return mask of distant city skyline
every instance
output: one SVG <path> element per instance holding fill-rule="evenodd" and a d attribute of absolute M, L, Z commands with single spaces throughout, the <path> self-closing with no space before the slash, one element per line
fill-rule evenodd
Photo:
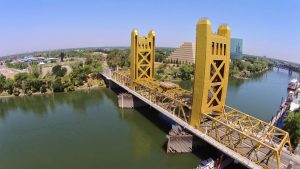
<path fill-rule="evenodd" d="M 0 56 L 37 51 L 71 48 L 117 46 L 130 46 L 130 35 L 132 28 L 138 28 L 140 35 L 147 35 L 148 31 L 152 29 L 156 30 L 156 37 L 157 47 L 178 47 L 184 42 L 194 42 L 196 24 L 199 19 L 206 16 L 211 22 L 213 27 L 213 31 L 217 31 L 217 27 L 224 22 L 229 25 L 231 29 L 231 37 L 243 39 L 243 47 L 244 53 L 263 56 L 296 62 L 300 64 L 300 44 L 298 39 L 300 39 L 300 24 L 298 21 L 300 17 L 299 7 L 300 2 L 295 0 L 286 1 L 278 0 L 268 0 L 264 1 L 254 0 L 243 1 L 233 0 L 219 1 L 221 0 L 207 1 L 169 1 L 165 0 L 143 1 L 118 1 L 114 0 L 106 1 L 99 1 L 67 0 L 63 1 L 53 0 L 42 0 L 38 1 L 32 0 L 23 1 L 11 0 L 0 0 Z"/>

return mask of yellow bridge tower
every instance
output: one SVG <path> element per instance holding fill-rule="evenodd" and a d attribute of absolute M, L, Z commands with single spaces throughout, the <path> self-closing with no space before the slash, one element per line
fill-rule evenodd
<path fill-rule="evenodd" d="M 148 37 L 141 37 L 138 35 L 138 31 L 135 29 L 133 29 L 131 35 L 131 70 L 130 72 L 131 80 L 149 79 L 153 79 L 154 75 L 154 68 L 155 48 L 155 32 L 151 30 L 148 34 Z"/>
<path fill-rule="evenodd" d="M 193 95 L 192 114 L 190 124 L 196 127 L 200 124 L 200 113 L 223 112 L 223 107 L 225 106 L 227 90 L 229 70 L 230 48 L 230 28 L 226 25 L 221 25 L 218 29 L 217 35 L 212 33 L 211 23 L 207 20 L 201 20 L 197 23 L 196 34 L 196 52 L 195 69 L 193 91 Z"/>

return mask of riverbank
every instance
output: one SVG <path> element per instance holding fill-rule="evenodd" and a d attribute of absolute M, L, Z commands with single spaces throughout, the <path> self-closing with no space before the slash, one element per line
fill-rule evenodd
<path fill-rule="evenodd" d="M 28 95 L 24 93 L 20 93 L 20 95 L 16 96 L 12 94 L 12 95 L 7 94 L 9 93 L 1 93 L 0 95 L 0 99 L 3 99 L 17 97 L 28 97 L 33 96 L 46 95 L 50 95 L 56 93 L 68 93 L 76 91 L 85 91 L 89 90 L 105 88 L 106 87 L 105 84 L 101 86 L 100 85 L 96 85 L 88 87 L 87 85 L 82 86 L 78 87 L 73 91 L 56 92 L 50 91 L 50 90 L 44 93 L 39 92 L 33 93 L 30 95 Z"/>
<path fill-rule="evenodd" d="M 242 72 L 244 71 L 240 72 L 237 73 L 235 74 L 229 76 L 236 78 L 237 79 L 245 80 L 250 79 L 256 75 L 258 75 L 266 72 L 272 69 L 268 67 L 262 70 L 257 72 L 253 72 L 246 73 Z"/>

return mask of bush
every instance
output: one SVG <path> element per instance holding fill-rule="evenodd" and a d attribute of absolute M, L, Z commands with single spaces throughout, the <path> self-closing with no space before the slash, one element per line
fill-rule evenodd
<path fill-rule="evenodd" d="M 30 90 L 28 90 L 27 92 L 26 90 L 26 95 L 30 96 L 34 93 Z"/>
<path fill-rule="evenodd" d="M 28 77 L 29 79 L 29 74 L 25 72 L 21 72 L 23 73 L 19 73 L 15 74 L 14 78 L 15 82 L 18 87 L 21 87 L 22 83 L 22 82 L 27 81 Z"/>
<path fill-rule="evenodd" d="M 47 86 L 46 85 L 42 85 L 40 88 L 40 92 L 42 93 L 46 93 L 47 91 Z"/>
<path fill-rule="evenodd" d="M 53 84 L 53 92 L 64 92 L 64 86 L 61 81 L 61 78 L 57 78 L 57 80 L 56 78 Z"/>
<path fill-rule="evenodd" d="M 180 64 L 179 71 L 179 78 L 181 78 L 183 80 L 190 80 L 192 76 L 193 72 L 194 74 L 194 69 L 193 65 L 183 64 L 181 66 Z"/>
<path fill-rule="evenodd" d="M 105 84 L 104 80 L 99 80 L 99 87 L 105 87 Z"/>
<path fill-rule="evenodd" d="M 69 85 L 71 86 L 68 86 L 67 90 L 70 91 L 75 91 L 75 86 L 73 85 Z"/>
<path fill-rule="evenodd" d="M 0 74 L 0 90 L 5 88 L 6 78 L 4 75 Z"/>
<path fill-rule="evenodd" d="M 16 96 L 19 96 L 20 94 L 20 92 L 18 88 L 14 88 L 13 90 L 13 94 Z"/>
<path fill-rule="evenodd" d="M 5 84 L 4 88 L 7 90 L 8 94 L 12 95 L 13 93 L 14 85 L 14 81 L 11 79 L 7 79 Z"/>
<path fill-rule="evenodd" d="M 57 65 L 52 68 L 52 73 L 57 77 L 62 77 L 67 73 L 67 69 L 66 68 L 61 66 L 62 65 Z"/>
<path fill-rule="evenodd" d="M 116 68 L 117 66 L 124 67 L 124 66 L 127 67 L 130 65 L 129 52 L 129 50 L 123 50 L 115 49 L 111 51 L 110 51 L 107 56 L 107 62 L 109 66 L 109 67 Z"/>
<path fill-rule="evenodd" d="M 9 68 L 20 69 L 18 70 L 26 69 L 28 66 L 28 64 L 24 63 L 18 63 L 14 64 L 10 63 L 6 63 L 6 66 Z"/>
<path fill-rule="evenodd" d="M 289 133 L 291 141 L 291 143 L 293 146 L 293 147 L 297 146 L 298 142 L 300 138 L 300 111 L 296 111 L 298 112 L 288 112 L 288 115 L 284 121 L 284 129 Z"/>

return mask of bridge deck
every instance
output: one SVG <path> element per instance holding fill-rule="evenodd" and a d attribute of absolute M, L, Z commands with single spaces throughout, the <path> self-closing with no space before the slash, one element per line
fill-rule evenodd
<path fill-rule="evenodd" d="M 192 93 L 182 89 L 174 84 L 166 84 L 153 80 L 144 80 L 133 82 L 130 79 L 129 72 L 125 71 L 113 72 L 112 76 L 107 76 L 108 78 L 112 77 L 111 80 L 118 85 L 145 102 L 182 126 L 198 137 L 204 140 L 234 159 L 236 159 L 244 165 L 250 168 L 277 168 L 276 152 L 280 149 L 284 149 L 285 142 L 287 138 L 285 132 L 277 128 L 248 115 L 227 106 L 224 107 L 224 112 L 201 113 L 202 118 L 199 129 L 189 125 L 189 120 L 191 113 L 191 103 Z M 289 162 L 286 158 L 280 160 L 280 164 L 281 168 L 286 168 Z M 287 153 L 285 149 L 282 153 Z"/>

